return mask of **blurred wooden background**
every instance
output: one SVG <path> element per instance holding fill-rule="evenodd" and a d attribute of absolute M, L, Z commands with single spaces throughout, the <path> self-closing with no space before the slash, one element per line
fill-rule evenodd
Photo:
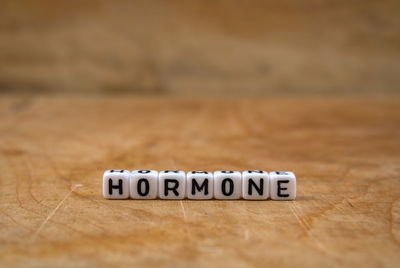
<path fill-rule="evenodd" d="M 400 2 L 395 0 L 375 1 L 341 1 L 294 0 L 272 1 L 120 1 L 41 0 L 37 1 L 3 0 L 0 4 L 0 92 L 65 93 L 127 93 L 181 95 L 262 95 L 274 93 L 303 94 L 316 93 L 321 94 L 393 93 L 400 90 Z"/>

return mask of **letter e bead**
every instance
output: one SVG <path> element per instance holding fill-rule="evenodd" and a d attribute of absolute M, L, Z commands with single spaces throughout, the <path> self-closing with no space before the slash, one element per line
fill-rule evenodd
<path fill-rule="evenodd" d="M 294 173 L 293 172 L 283 171 L 274 171 L 276 172 L 271 172 L 269 173 L 270 177 L 270 182 L 271 182 L 270 186 L 271 190 L 271 199 L 274 200 L 294 200 L 296 197 L 296 178 Z"/>

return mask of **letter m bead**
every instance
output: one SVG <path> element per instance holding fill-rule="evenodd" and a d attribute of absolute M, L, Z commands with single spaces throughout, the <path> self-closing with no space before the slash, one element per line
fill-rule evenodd
<path fill-rule="evenodd" d="M 103 179 L 103 194 L 104 198 L 109 199 L 125 199 L 129 198 L 130 194 L 129 189 L 129 184 L 130 172 L 126 170 L 108 170 L 104 172 Z"/>
<path fill-rule="evenodd" d="M 214 187 L 213 175 L 211 172 L 203 171 L 192 171 L 187 173 L 186 178 L 186 196 L 190 199 L 212 199 L 213 197 L 213 185 Z"/>

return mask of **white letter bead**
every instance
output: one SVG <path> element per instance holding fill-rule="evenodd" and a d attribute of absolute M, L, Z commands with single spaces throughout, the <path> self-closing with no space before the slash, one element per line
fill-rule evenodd
<path fill-rule="evenodd" d="M 158 195 L 158 172 L 154 170 L 135 170 L 131 172 L 130 181 L 130 195 L 132 199 L 156 199 Z"/>
<path fill-rule="evenodd" d="M 242 186 L 243 184 L 242 191 L 243 191 L 242 195 L 244 199 L 251 200 L 265 200 L 269 197 L 270 187 L 270 182 L 269 173 L 264 171 L 252 170 L 254 171 L 244 171 L 242 174 Z"/>
<path fill-rule="evenodd" d="M 296 178 L 293 172 L 281 172 L 275 171 L 277 172 L 271 172 L 269 173 L 270 177 L 270 182 L 271 182 L 270 186 L 271 190 L 271 199 L 274 200 L 294 200 L 296 197 Z"/>
<path fill-rule="evenodd" d="M 212 199 L 213 197 L 213 176 L 211 172 L 203 171 L 192 171 L 187 173 L 186 180 L 186 196 L 190 199 Z"/>
<path fill-rule="evenodd" d="M 238 171 L 215 171 L 214 174 L 214 197 L 217 199 L 240 199 L 242 192 L 242 174 Z"/>
<path fill-rule="evenodd" d="M 185 172 L 177 170 L 175 171 L 168 170 L 166 171 L 161 171 L 159 174 L 159 197 L 162 199 L 184 199 L 185 195 L 186 187 L 185 188 L 186 181 L 186 177 Z"/>
<path fill-rule="evenodd" d="M 108 170 L 104 172 L 103 179 L 103 196 L 107 199 L 125 199 L 129 198 L 129 182 L 130 172 L 126 170 Z"/>

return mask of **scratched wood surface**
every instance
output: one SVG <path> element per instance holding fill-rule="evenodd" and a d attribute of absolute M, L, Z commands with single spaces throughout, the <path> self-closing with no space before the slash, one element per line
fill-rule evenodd
<path fill-rule="evenodd" d="M 93 266 L 170 267 L 290 267 L 297 266 L 330 267 L 334 266 L 399 267 L 400 256 L 400 100 L 395 98 L 323 98 L 206 99 L 107 97 L 29 97 L 1 96 L 0 102 L 0 266 L 71 267 Z M 111 201 L 103 199 L 101 192 L 101 173 L 108 168 L 180 169 L 187 170 L 245 169 L 292 170 L 298 175 L 298 200 L 289 202 L 267 201 L 135 201 L 131 200 Z"/>

